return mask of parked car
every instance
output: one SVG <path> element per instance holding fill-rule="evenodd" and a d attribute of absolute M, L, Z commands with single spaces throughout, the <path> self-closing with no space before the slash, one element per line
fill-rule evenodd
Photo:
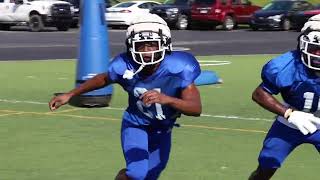
<path fill-rule="evenodd" d="M 156 14 L 163 18 L 168 24 L 169 26 L 180 30 L 184 30 L 187 29 L 190 23 L 191 15 L 191 5 L 193 1 L 194 0 L 166 0 L 162 5 L 156 6 L 152 8 L 151 13 Z"/>
<path fill-rule="evenodd" d="M 151 8 L 160 4 L 159 2 L 151 1 L 129 1 L 127 2 L 123 2 L 115 5 L 109 8 L 107 8 L 106 15 L 106 21 L 109 27 L 110 26 L 127 26 L 131 24 L 132 20 L 140 16 L 143 16 L 149 13 Z"/>
<path fill-rule="evenodd" d="M 106 8 L 108 8 L 116 4 L 120 3 L 120 1 L 116 0 L 105 0 L 106 6 Z"/>
<path fill-rule="evenodd" d="M 310 10 L 314 7 L 312 4 L 307 1 L 303 0 L 275 0 L 269 3 L 260 10 L 255 12 L 252 17 L 251 21 L 251 25 L 252 30 L 265 29 L 273 29 L 290 30 L 292 25 L 291 26 L 292 21 L 290 21 L 291 16 L 296 13 L 300 11 Z"/>
<path fill-rule="evenodd" d="M 60 31 L 67 31 L 70 26 L 72 17 L 71 8 L 71 4 L 67 2 L 62 1 L 42 0 L 36 0 L 32 1 L 28 0 L 0 0 L 0 29 L 9 30 L 11 26 L 21 25 L 25 25 L 29 26 L 30 30 L 34 32 L 38 31 L 42 31 L 46 27 L 56 27 Z"/>
<path fill-rule="evenodd" d="M 302 11 L 298 12 L 294 14 L 290 17 L 290 21 L 293 29 L 297 29 L 295 30 L 300 31 L 301 29 L 308 20 L 311 17 L 315 15 L 320 14 L 320 4 L 318 5 L 316 5 L 312 10 Z"/>
<path fill-rule="evenodd" d="M 71 27 L 78 27 L 80 16 L 80 0 L 62 0 L 68 2 L 72 4 L 72 9 L 73 15 L 72 20 Z M 105 0 L 106 9 L 107 8 L 108 8 L 112 6 L 113 5 L 120 3 L 118 0 Z"/>
<path fill-rule="evenodd" d="M 209 24 L 213 27 L 216 27 L 218 25 L 222 25 L 224 30 L 231 30 L 237 27 L 238 24 L 249 24 L 251 15 L 257 10 L 259 10 L 261 7 L 254 5 L 248 0 L 195 0 L 195 2 L 193 3 L 191 12 L 192 22 L 196 24 Z"/>
<path fill-rule="evenodd" d="M 72 14 L 72 18 L 71 27 L 76 28 L 74 27 L 78 27 L 79 18 L 80 14 L 79 16 L 80 10 L 79 12 L 80 4 L 80 0 L 62 0 L 68 2 L 71 4 L 72 4 L 71 9 Z"/>

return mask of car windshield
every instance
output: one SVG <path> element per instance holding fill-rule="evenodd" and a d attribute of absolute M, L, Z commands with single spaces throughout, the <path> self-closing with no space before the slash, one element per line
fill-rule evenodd
<path fill-rule="evenodd" d="M 167 0 L 163 3 L 169 5 L 184 5 L 189 3 L 187 2 L 191 0 Z"/>
<path fill-rule="evenodd" d="M 80 0 L 62 0 L 70 3 L 72 4 L 72 5 L 78 8 L 80 4 Z"/>
<path fill-rule="evenodd" d="M 195 3 L 198 4 L 214 4 L 215 2 L 215 0 L 195 0 Z"/>
<path fill-rule="evenodd" d="M 125 3 L 121 3 L 114 6 L 112 7 L 122 8 L 126 8 L 131 6 L 137 3 L 131 2 L 123 2 Z"/>
<path fill-rule="evenodd" d="M 290 10 L 293 4 L 293 1 L 276 1 L 272 2 L 268 4 L 261 9 L 265 10 Z"/>

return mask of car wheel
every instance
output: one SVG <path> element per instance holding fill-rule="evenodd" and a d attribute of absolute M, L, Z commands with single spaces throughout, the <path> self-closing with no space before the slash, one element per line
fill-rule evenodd
<path fill-rule="evenodd" d="M 297 31 L 295 32 L 300 32 L 303 27 L 304 26 L 299 26 L 301 25 L 297 26 L 295 30 Z"/>
<path fill-rule="evenodd" d="M 225 30 L 229 30 L 227 31 L 233 30 L 235 26 L 235 22 L 233 18 L 234 17 L 229 16 L 226 16 L 223 22 L 223 29 Z"/>
<path fill-rule="evenodd" d="M 185 30 L 187 29 L 189 24 L 188 17 L 185 15 L 180 15 L 176 24 L 176 28 L 180 30 Z"/>
<path fill-rule="evenodd" d="M 72 22 L 70 27 L 73 28 L 78 28 L 79 27 L 78 22 Z"/>
<path fill-rule="evenodd" d="M 259 29 L 256 25 L 250 24 L 250 28 L 254 31 L 258 31 Z"/>
<path fill-rule="evenodd" d="M 284 19 L 282 23 L 282 30 L 287 31 L 291 29 L 291 23 L 289 19 Z"/>
<path fill-rule="evenodd" d="M 197 22 L 193 21 L 191 21 L 189 25 L 189 29 L 194 30 L 196 30 L 198 27 L 199 26 Z"/>
<path fill-rule="evenodd" d="M 58 31 L 68 31 L 69 29 L 69 27 L 65 25 L 57 25 L 56 27 Z"/>
<path fill-rule="evenodd" d="M 0 24 L 0 30 L 6 30 L 6 31 L 10 30 L 10 25 L 8 24 Z"/>
<path fill-rule="evenodd" d="M 34 15 L 31 15 L 29 21 L 29 25 L 30 31 L 34 32 L 38 32 L 42 30 L 43 30 L 44 26 L 43 21 L 40 15 L 36 14 L 32 14 Z"/>
<path fill-rule="evenodd" d="M 69 30 L 70 24 L 67 23 L 63 24 L 65 23 L 60 23 L 56 25 L 56 27 L 58 30 L 59 31 L 68 31 Z"/>

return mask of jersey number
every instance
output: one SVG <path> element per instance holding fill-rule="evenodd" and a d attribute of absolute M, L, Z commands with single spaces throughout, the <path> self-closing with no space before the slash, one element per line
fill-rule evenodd
<path fill-rule="evenodd" d="M 146 105 L 140 100 L 139 99 L 136 103 L 137 106 L 140 111 L 150 118 L 154 118 L 152 111 L 151 111 L 148 109 L 152 106 L 150 105 Z M 161 120 L 165 119 L 165 114 L 164 116 L 161 104 L 157 103 L 155 103 L 156 115 L 155 117 L 159 120 Z M 147 89 L 143 88 L 136 87 L 134 90 L 134 96 L 138 98 L 144 93 L 148 91 Z M 161 92 L 161 89 L 159 88 L 155 88 L 156 91 Z"/>
<path fill-rule="evenodd" d="M 304 95 L 305 100 L 304 105 L 303 111 L 307 112 L 311 112 L 309 111 L 311 110 L 314 99 L 314 93 L 310 92 L 305 92 Z M 319 99 L 317 109 L 317 111 L 320 110 L 320 97 Z"/>

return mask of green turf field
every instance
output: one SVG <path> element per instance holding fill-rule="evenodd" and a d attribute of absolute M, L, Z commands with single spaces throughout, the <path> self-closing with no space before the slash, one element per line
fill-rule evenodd
<path fill-rule="evenodd" d="M 126 95 L 120 87 L 116 86 L 111 106 L 114 109 L 79 109 L 66 106 L 53 113 L 48 110 L 47 104 L 53 93 L 66 91 L 74 86 L 75 61 L 36 61 L 20 62 L 0 62 L 0 80 L 1 84 L 0 95 L 0 180 L 112 180 L 119 169 L 125 166 L 120 146 L 120 139 L 119 135 L 122 110 L 126 105 Z M 257 165 L 256 159 L 266 132 L 270 126 L 273 118 L 273 114 L 266 112 L 251 101 L 251 93 L 259 82 L 261 66 L 269 59 L 276 55 L 254 55 L 250 56 L 224 56 L 198 57 L 203 61 L 230 61 L 232 64 L 217 66 L 203 66 L 203 69 L 214 70 L 223 78 L 224 84 L 200 87 L 203 106 L 203 117 L 197 118 L 183 116 L 178 122 L 183 126 L 174 129 L 172 154 L 167 168 L 161 176 L 160 180 L 240 180 L 247 179 L 248 175 Z M 280 180 L 287 180 L 314 179 L 318 172 L 319 165 L 318 154 L 312 146 L 305 145 L 296 149 L 273 179 Z"/>

